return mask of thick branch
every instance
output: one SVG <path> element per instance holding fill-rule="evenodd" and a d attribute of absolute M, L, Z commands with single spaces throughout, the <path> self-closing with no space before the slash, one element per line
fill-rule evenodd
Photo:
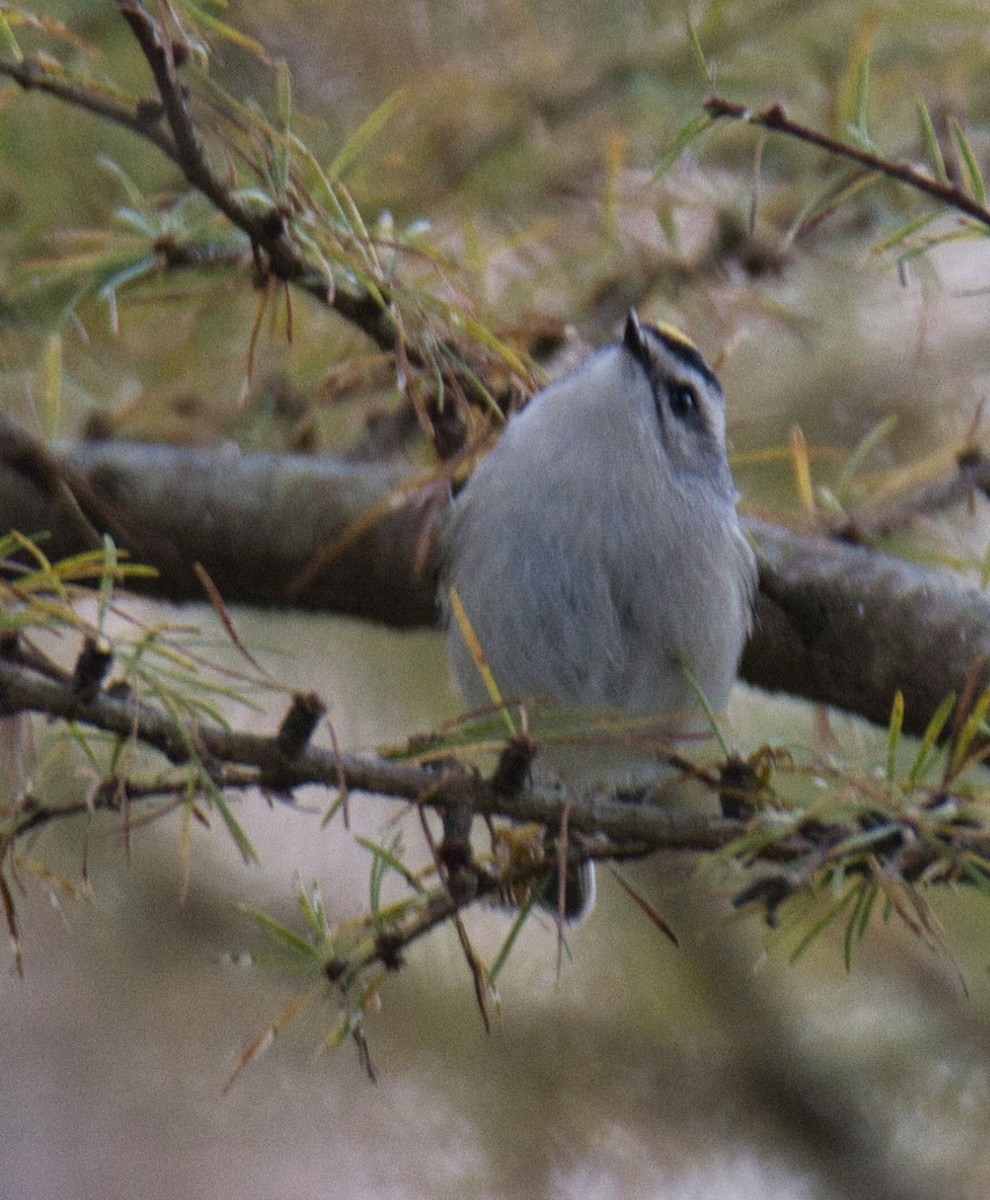
<path fill-rule="evenodd" d="M 407 467 L 349 463 L 327 458 L 187 449 L 134 443 L 80 443 L 60 459 L 63 477 L 95 531 L 108 533 L 137 560 L 154 565 L 161 574 L 150 590 L 172 600 L 203 599 L 203 587 L 193 568 L 201 562 L 227 602 L 281 607 L 293 582 L 339 539 L 340 551 L 292 602 L 296 606 L 365 617 L 401 627 L 429 624 L 435 620 L 435 502 L 429 490 L 415 491 L 416 476 Z M 47 484 L 46 458 L 37 463 L 23 452 L 23 440 L 0 419 L 0 530 L 17 529 L 28 534 L 51 531 L 45 552 L 57 559 L 94 544 L 91 535 L 83 541 L 81 523 L 67 521 L 61 493 Z M 362 536 L 349 541 L 344 535 L 377 511 Z"/>
<path fill-rule="evenodd" d="M 204 595 L 192 564 L 201 562 L 227 602 L 285 606 L 291 585 L 334 544 L 340 549 L 291 601 L 292 605 L 365 617 L 401 627 L 432 624 L 436 618 L 437 531 L 444 492 L 442 482 L 416 488 L 417 477 L 409 467 L 345 463 L 327 458 L 198 450 L 120 443 L 83 443 L 39 465 L 24 454 L 23 439 L 6 438 L 0 426 L 0 528 L 53 532 L 45 551 L 56 558 L 90 546 L 95 533 L 109 532 L 139 560 L 158 566 L 157 593 L 180 601 Z M 906 698 L 905 729 L 920 733 L 945 695 L 961 692 L 975 667 L 980 687 L 990 682 L 990 598 L 947 574 L 930 571 L 825 537 L 804 537 L 751 519 L 745 525 L 762 559 L 758 619 L 742 665 L 742 678 L 758 686 L 832 704 L 885 725 L 898 688 Z M 990 484 L 990 464 L 970 456 L 952 481 L 925 490 L 922 500 L 957 501 Z M 85 520 L 67 517 L 63 488 L 51 486 L 52 462 L 60 467 Z M 898 523 L 897 514 L 888 510 L 883 523 Z"/>
<path fill-rule="evenodd" d="M 921 735 L 946 694 L 961 694 L 969 682 L 981 690 L 990 685 L 990 597 L 948 575 L 928 570 L 877 553 L 824 539 L 801 537 L 752 520 L 746 526 L 759 551 L 760 590 L 755 631 L 743 655 L 742 678 L 770 691 L 784 691 L 860 715 L 879 725 L 887 725 L 896 691 L 902 691 L 905 701 L 904 730 Z"/>

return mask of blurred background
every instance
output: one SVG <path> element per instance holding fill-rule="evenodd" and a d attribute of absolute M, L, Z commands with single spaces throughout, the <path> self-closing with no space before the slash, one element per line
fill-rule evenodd
<path fill-rule="evenodd" d="M 360 915 L 367 903 L 369 858 L 341 827 L 319 825 L 327 797 L 303 794 L 310 816 L 245 796 L 237 810 L 262 859 L 246 868 L 221 830 L 193 829 L 187 887 L 180 820 L 134 829 L 129 850 L 109 819 L 46 830 L 25 852 L 51 872 L 24 871 L 18 896 L 27 976 L 1 975 L 0 1194 L 44 1198 L 481 1197 L 808 1198 L 867 1194 L 985 1196 L 990 1163 L 990 933 L 985 898 L 944 889 L 931 896 L 942 944 L 926 945 L 895 920 L 875 923 L 845 971 L 841 927 L 789 961 L 805 929 L 799 903 L 775 932 L 730 911 L 731 872 L 656 858 L 627 871 L 681 937 L 675 950 L 605 871 L 595 914 L 572 934 L 558 980 L 553 922 L 530 922 L 500 978 L 501 1023 L 486 1036 L 455 934 L 445 930 L 417 945 L 366 1028 L 380 1082 L 370 1084 L 351 1044 L 316 1055 L 334 1015 L 330 998 L 313 1006 L 221 1097 L 243 1048 L 293 996 L 297 981 L 253 960 L 266 946 L 239 904 L 254 905 L 295 926 L 294 877 L 318 881 L 334 918 Z M 234 3 L 221 16 L 290 64 L 297 127 L 322 161 L 351 146 L 345 180 L 369 223 L 420 234 L 450 258 L 449 285 L 502 335 L 569 326 L 589 345 L 613 336 L 628 305 L 686 329 L 718 368 L 727 392 L 734 471 L 744 510 L 805 521 L 788 446 L 795 423 L 805 432 L 819 495 L 853 503 L 951 456 L 978 423 L 990 380 L 987 240 L 955 240 L 900 262 L 912 243 L 877 249 L 925 208 L 905 191 L 879 183 L 803 219 L 836 170 L 811 148 L 725 125 L 706 134 L 658 176 L 655 169 L 706 93 L 680 4 L 518 0 L 275 0 Z M 0 265 L 12 286 L 37 278 L 37 305 L 0 331 L 0 405 L 20 422 L 64 439 L 88 435 L 339 454 L 359 444 L 368 421 L 400 404 L 360 334 L 297 297 L 291 344 L 278 314 L 263 323 L 250 383 L 245 364 L 259 300 L 243 270 L 146 281 L 108 301 L 66 285 L 65 263 L 127 254 L 133 232 L 111 215 L 130 198 L 120 175 L 164 205 L 177 180 L 152 149 L 84 114 L 10 87 L 0 92 Z M 990 16 L 978 2 L 727 0 L 689 7 L 720 92 L 757 108 L 779 99 L 795 117 L 842 137 L 856 120 L 868 61 L 870 135 L 891 158 L 925 159 L 915 106 L 921 96 L 940 131 L 959 121 L 985 169 L 990 148 Z M 341 744 L 370 749 L 431 728 L 456 712 L 439 637 L 298 614 L 236 611 L 239 635 L 282 682 L 324 695 Z M 740 689 L 729 715 L 737 744 L 833 747 L 868 770 L 886 754 L 885 736 L 845 718 Z M 112 3 L 78 0 L 35 9 L 78 34 L 91 69 L 145 93 L 145 67 Z M 990 539 L 985 509 L 977 503 L 915 527 L 898 550 L 980 580 Z M 210 70 L 230 92 L 271 112 L 274 76 L 259 58 L 220 41 Z M 33 731 L 37 784 L 80 795 L 89 781 L 70 745 L 39 724 Z M 212 655 L 222 656 L 223 634 L 209 608 L 140 605 L 141 617 L 197 625 Z M 481 951 L 494 956 L 509 926 L 503 914 L 477 911 L 467 921 Z M 364 795 L 351 801 L 355 831 L 381 836 L 396 812 Z M 842 476 L 856 445 L 887 420 L 860 472 Z M 54 361 L 62 379 L 56 420 L 39 403 Z M 269 732 L 282 715 L 278 697 L 267 710 L 231 718 Z M 958 232 L 950 214 L 925 232 Z M 352 139 L 374 113 L 368 140 Z"/>

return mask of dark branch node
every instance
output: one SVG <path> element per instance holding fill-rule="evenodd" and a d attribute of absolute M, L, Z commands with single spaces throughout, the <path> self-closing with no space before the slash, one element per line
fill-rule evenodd
<path fill-rule="evenodd" d="M 438 849 L 438 856 L 446 874 L 446 882 L 452 893 L 465 890 L 458 881 L 460 876 L 473 869 L 473 859 L 470 843 L 470 834 L 473 816 L 470 806 L 465 804 L 452 804 L 445 807 L 442 814 L 444 837 Z"/>
<path fill-rule="evenodd" d="M 92 799 L 93 808 L 99 809 L 120 810 L 123 806 L 122 801 L 128 798 L 128 783 L 125 777 L 114 773 L 104 777 L 100 782 Z"/>
<path fill-rule="evenodd" d="M 977 445 L 970 444 L 963 447 L 956 456 L 956 462 L 961 470 L 971 470 L 986 464 L 986 457 Z M 986 492 L 986 486 L 980 489 Z"/>
<path fill-rule="evenodd" d="M 338 983 L 348 970 L 350 966 L 346 960 L 334 957 L 324 966 L 324 974 L 331 983 Z"/>
<path fill-rule="evenodd" d="M 741 909 L 750 904 L 757 903 L 763 906 L 766 924 L 771 928 L 775 928 L 777 924 L 777 915 L 780 908 L 794 892 L 794 885 L 784 874 L 772 874 L 759 879 L 738 893 L 733 900 L 733 907 Z"/>
<path fill-rule="evenodd" d="M 510 796 L 517 795 L 526 786 L 530 779 L 530 769 L 538 751 L 537 745 L 527 735 L 518 735 L 508 741 L 502 751 L 490 781 L 492 788 L 501 795 Z"/>
<path fill-rule="evenodd" d="M 74 668 L 71 683 L 72 690 L 76 697 L 85 701 L 91 700 L 100 690 L 113 662 L 113 655 L 107 643 L 102 639 L 87 636 Z"/>
<path fill-rule="evenodd" d="M 164 106 L 158 98 L 142 99 L 137 102 L 135 112 L 138 121 L 142 127 L 150 129 L 160 125 L 164 117 Z"/>
<path fill-rule="evenodd" d="M 191 54 L 189 45 L 184 41 L 172 40 L 170 45 L 172 61 L 175 68 L 180 70 L 189 61 Z"/>
<path fill-rule="evenodd" d="M 260 221 L 258 231 L 260 237 L 266 241 L 280 237 L 286 231 L 286 216 L 281 210 L 273 207 L 264 213 Z"/>
<path fill-rule="evenodd" d="M 44 79 L 47 73 L 44 67 L 34 58 L 25 58 L 20 64 L 10 69 L 10 76 L 23 90 L 29 90 L 37 81 Z"/>
<path fill-rule="evenodd" d="M 282 722 L 277 735 L 277 744 L 280 754 L 289 761 L 296 759 L 306 748 L 319 722 L 326 712 L 326 705 L 316 692 L 294 694 L 289 708 Z"/>
<path fill-rule="evenodd" d="M 839 844 L 849 836 L 849 829 L 839 825 L 829 824 L 813 817 L 800 822 L 797 833 L 812 846 L 829 848 Z"/>
<path fill-rule="evenodd" d="M 403 943 L 401 938 L 393 933 L 380 933 L 375 940 L 376 955 L 378 959 L 387 970 L 394 972 L 400 970 L 403 964 Z"/>
<path fill-rule="evenodd" d="M 873 811 L 858 815 L 857 822 L 864 832 L 869 832 L 887 830 L 887 835 L 871 845 L 872 852 L 878 856 L 889 855 L 901 849 L 905 842 L 905 830 L 899 826 L 891 823 L 890 815 L 879 811 Z"/>
<path fill-rule="evenodd" d="M 732 755 L 721 768 L 719 775 L 719 784 L 718 793 L 722 815 L 728 819 L 746 820 L 755 814 L 759 808 L 758 798 L 760 790 L 759 778 L 753 766 L 738 755 Z"/>

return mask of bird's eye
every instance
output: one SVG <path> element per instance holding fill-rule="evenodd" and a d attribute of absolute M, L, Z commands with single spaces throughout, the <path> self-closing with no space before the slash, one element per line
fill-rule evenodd
<path fill-rule="evenodd" d="M 668 397 L 671 410 L 676 417 L 683 419 L 689 419 L 697 417 L 700 413 L 700 402 L 697 392 L 693 386 L 687 383 L 674 382 L 668 386 Z"/>

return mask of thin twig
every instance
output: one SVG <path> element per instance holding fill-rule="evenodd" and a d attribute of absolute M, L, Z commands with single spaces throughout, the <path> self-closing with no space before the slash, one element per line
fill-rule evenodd
<path fill-rule="evenodd" d="M 275 209 L 259 211 L 237 196 L 228 184 L 213 171 L 192 120 L 185 91 L 177 78 L 174 62 L 160 26 L 137 0 L 121 0 L 120 9 L 149 65 L 174 141 L 170 156 L 190 184 L 206 196 L 217 209 L 248 235 L 253 245 L 263 248 L 272 272 L 279 278 L 293 281 L 327 303 L 334 288 L 322 270 L 302 256 L 295 244 L 286 235 L 284 217 Z M 391 333 L 384 345 L 392 346 Z"/>
<path fill-rule="evenodd" d="M 176 161 L 177 149 L 172 139 L 148 106 L 130 106 L 93 87 L 89 87 L 50 71 L 33 59 L 28 58 L 18 61 L 0 58 L 0 75 L 11 79 L 26 91 L 36 90 L 128 129 L 155 145 L 172 161 Z"/>
<path fill-rule="evenodd" d="M 723 817 L 708 817 L 619 800 L 604 792 L 576 799 L 558 791 L 537 787 L 509 795 L 454 765 L 442 771 L 308 746 L 289 761 L 282 753 L 278 736 L 245 733 L 206 723 L 183 722 L 154 705 L 100 691 L 90 696 L 80 695 L 67 680 L 54 679 L 19 662 L 0 655 L 0 715 L 37 712 L 108 732 L 156 749 L 175 765 L 189 764 L 208 774 L 214 787 L 242 788 L 252 783 L 281 795 L 309 783 L 338 788 L 342 775 L 349 788 L 437 809 L 468 808 L 476 814 L 537 822 L 557 832 L 564 826 L 585 834 L 604 834 L 614 845 L 571 843 L 567 861 L 572 865 L 631 849 L 635 857 L 661 849 L 690 853 L 721 853 L 742 840 L 751 829 L 751 822 Z M 990 860 L 990 840 L 984 830 L 942 824 L 939 835 L 947 847 L 945 856 L 919 843 L 905 817 L 903 851 L 910 849 L 911 876 L 918 877 L 928 865 L 936 866 L 954 848 Z M 785 822 L 779 833 L 745 854 L 747 863 L 802 863 L 822 851 L 822 829 L 805 830 Z M 8 836 L 15 837 L 70 814 L 63 808 L 47 807 L 34 800 L 8 815 Z M 119 787 L 97 788 L 90 806 L 111 809 L 119 807 Z M 135 786 L 128 794 L 129 800 L 164 798 L 169 789 Z M 837 827 L 827 845 L 831 850 L 857 831 Z M 895 817 L 891 817 L 891 838 L 901 829 Z"/>
<path fill-rule="evenodd" d="M 955 470 L 913 489 L 900 492 L 882 502 L 868 501 L 831 531 L 845 539 L 867 543 L 873 540 L 887 538 L 912 524 L 918 517 L 929 516 L 971 499 L 977 494 L 990 498 L 990 459 L 980 451 L 964 449 L 957 457 Z"/>
<path fill-rule="evenodd" d="M 387 295 L 384 304 L 364 290 L 328 278 L 324 266 L 310 259 L 291 236 L 285 217 L 275 206 L 260 210 L 238 196 L 234 187 L 213 171 L 192 120 L 184 88 L 179 81 L 161 26 L 137 0 L 121 0 L 120 9 L 148 62 L 160 96 L 158 101 L 141 100 L 132 107 L 98 89 L 65 78 L 32 59 L 17 61 L 0 57 L 0 75 L 10 78 L 26 90 L 36 90 L 126 128 L 155 145 L 211 203 L 248 237 L 252 245 L 264 252 L 268 270 L 278 278 L 299 287 L 361 329 L 379 347 L 390 352 L 395 348 L 396 331 L 390 316 Z"/>
<path fill-rule="evenodd" d="M 173 47 L 164 27 L 138 0 L 119 0 L 119 8 L 150 68 L 159 96 L 128 104 L 94 86 L 66 78 L 39 59 L 16 60 L 0 57 L 0 74 L 17 82 L 24 90 L 40 90 L 64 102 L 125 127 L 156 146 L 182 173 L 188 182 L 248 238 L 261 283 L 270 277 L 297 287 L 359 329 L 382 350 L 418 368 L 434 370 L 437 362 L 450 355 L 451 361 L 440 366 L 446 387 L 458 398 L 490 403 L 482 372 L 460 363 L 452 344 L 407 343 L 401 316 L 391 289 L 377 271 L 372 284 L 366 287 L 346 270 L 335 273 L 324 257 L 311 251 L 305 234 L 296 232 L 293 195 L 269 197 L 269 205 L 259 204 L 255 188 L 251 199 L 242 194 L 235 180 L 214 169 L 192 114 L 187 89 L 179 79 Z M 443 458 L 461 447 L 465 433 L 458 403 L 432 414 L 428 422 Z M 169 264 L 168 244 L 154 247 Z M 520 385 L 528 392 L 531 380 Z"/>
<path fill-rule="evenodd" d="M 990 229 L 990 211 L 955 184 L 944 182 L 908 163 L 895 162 L 870 151 L 842 141 L 789 118 L 782 104 L 775 102 L 763 109 L 755 111 L 744 105 L 713 94 L 704 101 L 705 111 L 714 118 L 730 118 L 779 132 L 820 148 L 835 156 L 855 162 L 869 170 L 899 181 L 967 215 Z"/>

